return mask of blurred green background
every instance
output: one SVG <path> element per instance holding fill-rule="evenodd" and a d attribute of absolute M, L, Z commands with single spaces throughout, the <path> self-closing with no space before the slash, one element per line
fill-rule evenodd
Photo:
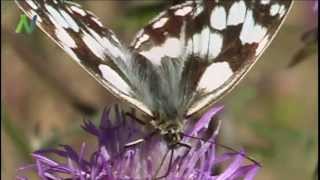
<path fill-rule="evenodd" d="M 288 179 L 292 180 L 313 179 L 317 164 L 318 135 L 317 87 L 318 55 L 315 47 L 303 61 L 288 69 L 288 66 L 297 52 L 306 45 L 300 40 L 303 33 L 315 27 L 317 19 L 313 8 L 314 2 L 306 0 L 296 0 L 292 10 L 278 35 L 255 66 L 238 86 L 219 103 L 225 104 L 225 110 L 222 116 L 223 122 L 221 142 L 226 145 L 236 148 L 244 147 L 247 152 L 258 161 L 262 163 L 263 167 L 256 178 L 260 180 Z M 1 57 L 2 87 L 1 92 L 2 114 L 1 118 L 2 164 L 1 175 L 2 179 L 14 179 L 16 168 L 31 162 L 30 153 L 35 150 L 45 147 L 54 147 L 58 144 L 70 144 L 78 149 L 83 141 L 90 142 L 96 142 L 78 127 L 84 118 L 97 119 L 105 106 L 117 101 L 111 95 L 73 61 L 37 28 L 31 35 L 13 33 L 22 13 L 15 5 L 13 1 L 1 1 Z M 88 1 L 78 1 L 97 15 L 105 25 L 113 29 L 121 40 L 129 43 L 135 33 L 155 15 L 169 3 L 165 1 L 115 1 L 92 0 Z"/>

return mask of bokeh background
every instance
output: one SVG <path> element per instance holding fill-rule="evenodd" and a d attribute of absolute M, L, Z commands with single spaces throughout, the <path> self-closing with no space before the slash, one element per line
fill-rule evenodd
<path fill-rule="evenodd" d="M 252 70 L 236 88 L 219 103 L 225 104 L 225 111 L 220 117 L 223 121 L 222 133 L 220 142 L 237 149 L 243 147 L 250 155 L 264 165 L 256 178 L 260 180 L 289 179 L 293 180 L 310 179 L 314 178 L 317 167 L 318 113 L 317 109 L 318 89 L 317 78 L 318 67 L 317 38 L 316 31 L 311 31 L 317 28 L 317 12 L 314 8 L 315 2 L 310 0 L 296 0 L 293 8 L 278 35 Z M 78 149 L 83 141 L 94 144 L 94 140 L 79 128 L 82 120 L 86 118 L 97 119 L 105 106 L 118 101 L 111 95 L 73 61 L 38 29 L 31 34 L 18 34 L 14 32 L 22 12 L 16 7 L 13 1 L 1 1 L 1 96 L 1 146 L 2 164 L 1 179 L 14 179 L 17 167 L 33 162 L 29 154 L 33 151 L 45 147 L 55 147 L 59 144 L 70 144 Z M 163 0 L 133 1 L 87 0 L 89 1 L 78 1 L 97 15 L 103 23 L 114 30 L 120 39 L 128 43 L 137 31 L 169 3 Z M 301 41 L 302 35 L 308 31 L 307 40 Z M 298 63 L 288 67 L 293 61 Z"/>

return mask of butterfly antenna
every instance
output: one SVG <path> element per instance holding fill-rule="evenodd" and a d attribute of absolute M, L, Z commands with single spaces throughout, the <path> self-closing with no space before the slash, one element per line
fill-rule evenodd
<path fill-rule="evenodd" d="M 262 167 L 262 165 L 258 162 L 249 156 L 242 152 L 240 152 L 228 146 L 215 142 L 209 140 L 205 140 L 201 138 L 192 136 L 190 135 L 185 134 L 181 133 L 182 135 L 183 136 L 195 139 L 202 141 L 211 143 L 219 146 L 226 149 L 231 151 L 235 153 L 237 153 L 251 161 L 260 167 Z"/>

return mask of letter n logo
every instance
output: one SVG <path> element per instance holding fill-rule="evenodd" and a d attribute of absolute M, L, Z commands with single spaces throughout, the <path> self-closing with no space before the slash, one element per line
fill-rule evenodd
<path fill-rule="evenodd" d="M 28 33 L 28 34 L 32 33 L 35 27 L 37 16 L 33 16 L 31 23 L 29 21 L 26 15 L 24 15 L 24 14 L 20 16 L 20 19 L 15 31 L 17 33 L 21 33 L 23 31 Z"/>

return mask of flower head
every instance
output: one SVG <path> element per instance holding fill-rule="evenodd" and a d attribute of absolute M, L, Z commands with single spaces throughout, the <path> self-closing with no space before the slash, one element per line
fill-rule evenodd
<path fill-rule="evenodd" d="M 221 107 L 211 109 L 199 119 L 196 123 L 188 122 L 184 132 L 186 135 L 180 144 L 188 144 L 191 148 L 183 147 L 179 147 L 175 149 L 168 149 L 166 142 L 162 139 L 160 135 L 151 136 L 141 143 L 126 148 L 127 144 L 145 136 L 147 134 L 137 122 L 123 115 L 125 114 L 117 108 L 106 110 L 102 116 L 100 126 L 96 127 L 92 122 L 86 121 L 82 127 L 85 131 L 97 137 L 99 143 L 97 149 L 91 155 L 89 159 L 85 158 L 86 145 L 83 144 L 78 154 L 71 146 L 64 145 L 59 149 L 52 149 L 40 150 L 33 153 L 33 156 L 36 161 L 34 165 L 22 168 L 23 170 L 31 168 L 35 169 L 41 179 L 61 179 L 66 178 L 83 180 L 86 179 L 101 179 L 105 180 L 122 179 L 152 179 L 155 177 L 162 177 L 165 179 L 199 179 L 208 180 L 214 179 L 218 180 L 231 179 L 253 179 L 260 167 L 255 163 L 246 164 L 245 159 L 244 151 L 236 152 L 225 152 L 221 154 L 217 153 L 217 146 L 215 142 L 219 127 L 212 133 L 208 135 L 209 130 L 208 126 L 213 116 L 223 108 Z M 55 154 L 65 159 L 65 162 L 59 162 L 48 158 L 47 154 Z M 201 138 L 208 137 L 206 141 L 202 141 L 193 137 Z M 19 176 L 20 180 L 28 178 Z M 226 168 L 221 169 L 222 165 Z"/>

